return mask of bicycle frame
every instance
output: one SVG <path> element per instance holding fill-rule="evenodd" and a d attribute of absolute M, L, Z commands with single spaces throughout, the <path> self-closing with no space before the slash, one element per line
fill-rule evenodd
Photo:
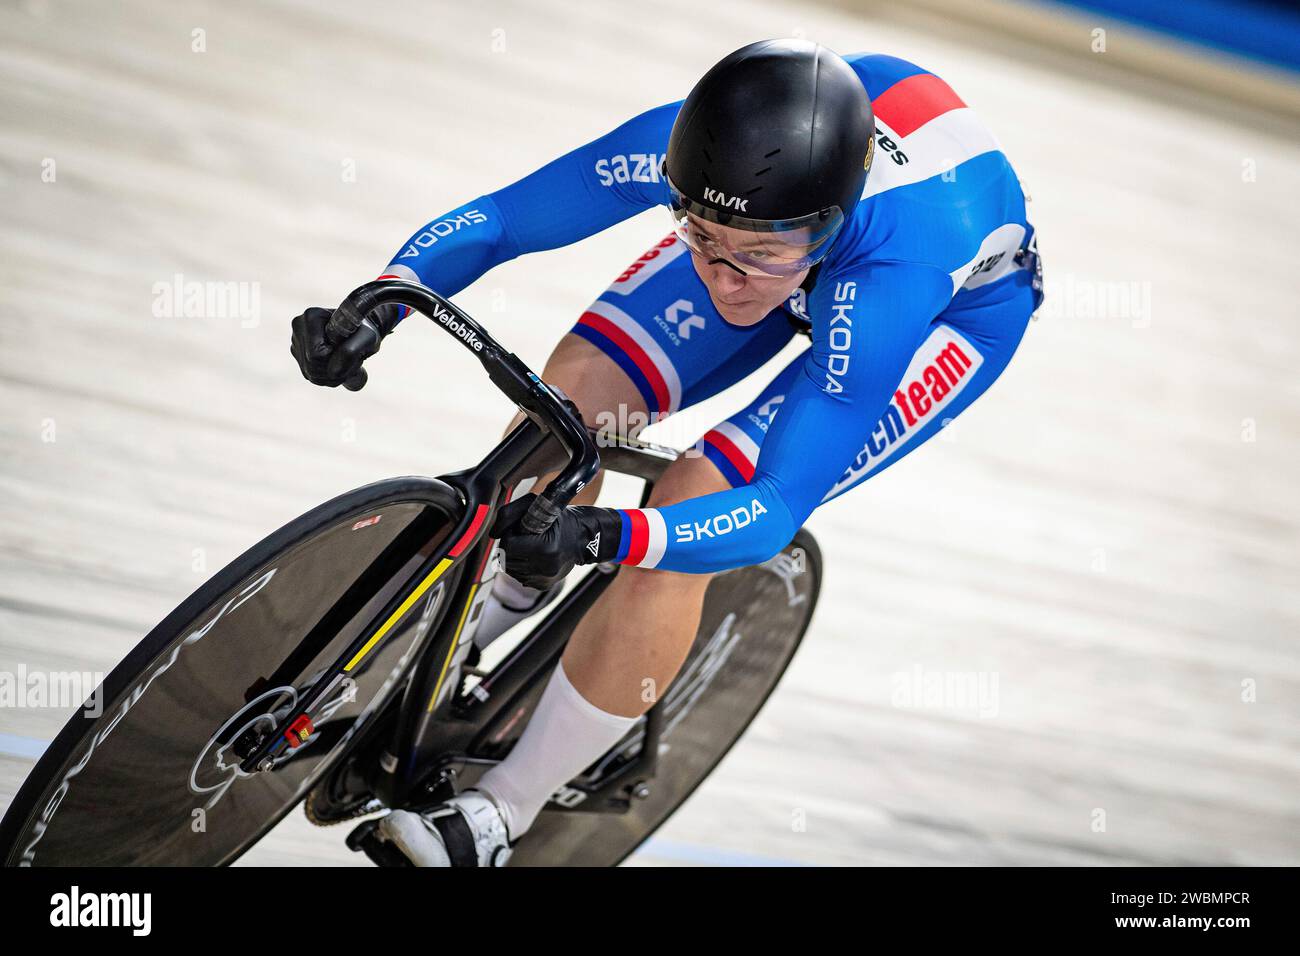
<path fill-rule="evenodd" d="M 466 556 L 466 566 L 477 571 L 460 579 L 435 638 L 428 642 L 411 669 L 412 677 L 401 703 L 397 729 L 391 740 L 389 767 L 381 767 L 381 777 L 372 782 L 377 796 L 391 807 L 434 793 L 439 783 L 449 782 L 445 758 L 450 754 L 465 754 L 475 742 L 482 728 L 500 724 L 511 706 L 550 675 L 574 627 L 617 574 L 617 568 L 598 566 L 589 571 L 537 627 L 480 683 L 469 701 L 457 707 L 454 693 L 443 698 L 448 679 L 458 668 L 457 653 L 468 654 L 468 637 L 461 637 L 492 543 L 485 533 Z M 517 481 L 546 469 L 548 437 L 530 434 L 530 423 L 525 423 L 509 435 L 478 467 L 442 477 L 476 506 L 483 495 L 500 496 Z M 656 481 L 677 455 L 673 450 L 621 437 L 614 445 L 602 449 L 606 469 L 643 479 L 642 506 Z M 660 724 L 656 707 L 651 709 L 648 728 L 654 743 L 643 748 L 641 761 L 619 771 L 618 779 L 634 772 L 652 776 Z M 603 787 L 587 799 L 593 809 L 607 802 L 592 797 L 608 796 Z"/>
<path fill-rule="evenodd" d="M 325 334 L 336 342 L 356 331 L 371 311 L 389 304 L 405 306 L 426 315 L 450 333 L 481 362 L 491 381 L 526 415 L 533 430 L 513 433 L 476 468 L 458 475 L 467 510 L 448 540 L 454 543 L 431 556 L 412 580 L 419 582 L 395 596 L 379 617 L 380 625 L 363 629 L 288 717 L 266 734 L 246 733 L 235 746 L 243 773 L 252 773 L 272 768 L 275 756 L 302 743 L 313 731 L 313 720 L 329 695 L 437 581 L 442 577 L 491 525 L 503 479 L 554 438 L 568 457 L 560 473 L 533 502 L 522 523 L 535 534 L 546 530 L 566 505 L 596 475 L 601 463 L 590 434 L 559 393 L 544 384 L 518 357 L 504 349 L 477 323 L 442 296 L 417 283 L 396 280 L 371 282 L 353 291 L 334 312 Z"/>
<path fill-rule="evenodd" d="M 394 302 L 424 313 L 448 331 L 480 360 L 491 379 L 527 417 L 475 466 L 440 478 L 457 492 L 465 507 L 459 522 L 373 620 L 367 625 L 272 732 L 236 745 L 245 773 L 271 767 L 276 756 L 313 732 L 312 718 L 338 685 L 439 580 L 447 581 L 453 568 L 461 569 L 432 639 L 426 639 L 410 666 L 393 733 L 370 788 L 389 806 L 401 806 L 413 799 L 432 761 L 448 752 L 462 752 L 473 743 L 474 731 L 497 720 L 499 710 L 551 671 L 575 623 L 612 579 L 614 570 L 589 573 L 537 630 L 477 690 L 475 720 L 459 720 L 449 710 L 461 666 L 470 649 L 465 626 L 491 552 L 490 528 L 507 493 L 521 479 L 560 469 L 558 475 L 535 500 L 525 519 L 530 530 L 543 531 L 602 466 L 592 436 L 571 404 L 447 300 L 419 284 L 388 280 L 367 284 L 354 291 L 336 311 L 329 333 L 333 339 L 350 334 L 373 309 Z M 605 452 L 612 468 L 645 479 L 644 503 L 654 482 L 677 453 L 622 438 Z M 640 770 L 651 773 L 656 758 L 659 721 L 652 708 Z"/>

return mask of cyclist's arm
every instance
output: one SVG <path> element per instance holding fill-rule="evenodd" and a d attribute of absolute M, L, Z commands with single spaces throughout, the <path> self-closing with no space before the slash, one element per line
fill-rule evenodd
<path fill-rule="evenodd" d="M 666 200 L 666 187 L 658 168 L 680 103 L 673 103 L 640 114 L 609 133 L 557 159 L 515 183 L 467 203 L 424 225 L 400 248 L 383 275 L 418 280 L 445 295 L 454 295 L 497 265 L 526 253 L 561 247 L 590 236 Z"/>
<path fill-rule="evenodd" d="M 676 571 L 706 573 L 762 562 L 783 549 L 860 452 L 902 378 L 928 323 L 947 304 L 952 290 L 950 277 L 934 267 L 907 263 L 873 263 L 820 279 L 809 302 L 814 340 L 801 372 L 782 402 L 763 441 L 751 483 L 661 508 L 624 511 L 618 561 Z"/>

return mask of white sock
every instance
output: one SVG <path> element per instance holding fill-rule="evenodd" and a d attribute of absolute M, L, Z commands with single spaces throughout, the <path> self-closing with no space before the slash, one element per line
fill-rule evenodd
<path fill-rule="evenodd" d="M 568 679 L 561 664 L 556 667 L 532 717 L 519 740 L 503 762 L 489 770 L 475 786 L 488 792 L 500 808 L 511 839 L 516 839 L 529 828 L 553 792 L 590 765 L 621 739 L 639 718 L 620 716 L 606 712 L 587 701 Z"/>
<path fill-rule="evenodd" d="M 501 570 L 493 579 L 491 592 L 484 603 L 473 638 L 474 643 L 482 650 L 517 623 L 530 615 L 536 608 L 544 592 L 521 583 Z"/>

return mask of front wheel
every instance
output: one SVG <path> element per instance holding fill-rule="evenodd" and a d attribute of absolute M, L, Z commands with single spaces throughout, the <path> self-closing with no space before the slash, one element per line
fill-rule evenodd
<path fill-rule="evenodd" d="M 321 675 L 412 580 L 430 555 L 455 528 L 464 508 L 459 495 L 442 482 L 419 477 L 379 482 L 341 496 L 298 518 L 231 563 L 166 618 L 111 672 L 84 709 L 67 724 L 40 759 L 0 823 L 0 859 L 6 865 L 224 865 L 239 857 L 297 803 L 327 767 L 350 747 L 404 679 L 407 667 L 444 613 L 461 567 L 454 564 L 331 691 L 305 744 L 277 755 L 270 770 L 249 774 L 240 770 L 237 740 L 277 725 Z"/>

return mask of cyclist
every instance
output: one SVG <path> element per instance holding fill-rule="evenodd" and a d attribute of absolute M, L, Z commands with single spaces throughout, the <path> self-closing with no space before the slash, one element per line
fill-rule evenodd
<path fill-rule="evenodd" d="M 658 204 L 670 209 L 674 231 L 643 254 L 596 299 L 552 353 L 542 377 L 571 396 L 593 428 L 602 412 L 633 421 L 673 414 L 727 388 L 775 356 L 803 326 L 812 343 L 743 409 L 702 436 L 703 455 L 681 457 L 667 471 L 644 509 L 591 508 L 600 484 L 594 481 L 544 536 L 530 536 L 515 524 L 531 497 L 519 495 L 501 511 L 494 531 L 508 556 L 478 641 L 538 608 L 576 564 L 615 562 L 627 565 L 577 627 L 519 743 L 479 783 L 428 814 L 394 811 L 377 832 L 419 865 L 497 865 L 554 793 L 618 741 L 673 679 L 695 637 L 710 573 L 764 561 L 782 549 L 817 506 L 854 487 L 921 445 L 985 391 L 1007 365 L 1042 297 L 1035 243 L 1019 180 L 991 133 L 943 79 L 908 62 L 886 55 L 838 55 L 810 41 L 772 40 L 747 45 L 714 65 L 684 100 L 650 110 L 516 182 L 435 219 L 412 235 L 380 277 L 417 280 L 449 296 L 516 256 L 573 243 Z M 322 334 L 330 311 L 311 308 L 294 321 L 294 352 L 307 379 L 327 386 L 364 381 L 361 364 L 401 316 L 372 315 L 373 331 L 332 348 Z"/>

